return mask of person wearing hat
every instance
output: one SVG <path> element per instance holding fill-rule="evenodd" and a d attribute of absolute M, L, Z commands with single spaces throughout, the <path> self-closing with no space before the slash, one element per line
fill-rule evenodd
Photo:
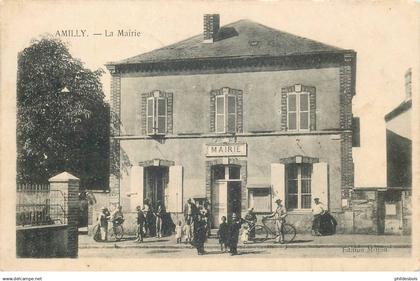
<path fill-rule="evenodd" d="M 192 242 L 192 244 L 197 250 L 197 254 L 199 255 L 203 255 L 206 253 L 204 249 L 204 244 L 206 240 L 206 227 L 204 219 L 201 215 L 197 215 L 195 219 L 194 226 Z"/>
<path fill-rule="evenodd" d="M 314 204 L 312 210 L 313 217 L 313 221 L 312 225 L 313 235 L 319 236 L 321 235 L 320 230 L 321 220 L 321 216 L 325 213 L 325 209 L 324 205 L 320 202 L 319 198 L 314 198 Z"/>
<path fill-rule="evenodd" d="M 248 224 L 249 233 L 248 237 L 248 241 L 253 241 L 255 237 L 255 225 L 257 221 L 257 218 L 254 212 L 254 208 L 249 208 L 247 213 L 244 219 Z"/>
<path fill-rule="evenodd" d="M 284 241 L 284 237 L 283 226 L 285 222 L 285 218 L 287 215 L 286 209 L 285 208 L 282 204 L 282 200 L 278 198 L 275 202 L 277 206 L 275 211 L 270 215 L 262 218 L 264 219 L 271 218 L 275 218 L 275 223 L 278 234 L 278 242 L 282 243 L 283 245 Z"/>
<path fill-rule="evenodd" d="M 107 208 L 106 207 L 102 207 L 101 209 L 101 213 L 99 219 L 99 224 L 101 236 L 101 241 L 107 241 L 108 229 L 108 221 L 110 214 Z"/>
<path fill-rule="evenodd" d="M 185 222 L 189 222 L 189 224 L 191 227 L 192 235 L 193 237 L 191 238 L 194 238 L 194 233 L 195 233 L 194 229 L 195 225 L 194 225 L 197 218 L 199 214 L 199 211 L 192 198 L 188 198 L 187 202 L 184 207 L 184 214 Z"/>
<path fill-rule="evenodd" d="M 143 229 L 144 229 L 145 222 L 146 220 L 143 212 L 140 205 L 136 207 L 137 215 L 137 236 L 135 241 L 138 242 L 143 242 L 144 233 Z"/>
<path fill-rule="evenodd" d="M 238 217 L 236 213 L 233 213 L 231 218 L 231 222 L 230 222 L 228 227 L 229 231 L 228 232 L 229 237 L 228 240 L 229 247 L 229 251 L 231 255 L 236 255 L 238 254 L 237 250 L 237 246 L 239 238 L 239 234 L 243 220 Z"/>

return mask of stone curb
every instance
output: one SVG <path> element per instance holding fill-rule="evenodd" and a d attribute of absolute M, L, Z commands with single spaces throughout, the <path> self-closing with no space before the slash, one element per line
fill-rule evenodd
<path fill-rule="evenodd" d="M 410 248 L 413 247 L 409 244 L 346 244 L 317 244 L 303 245 L 291 244 L 287 245 L 281 244 L 253 244 L 251 245 L 238 245 L 238 249 L 252 249 L 285 248 L 283 249 L 292 248 L 369 248 Z M 103 248 L 111 249 L 109 248 L 117 249 L 119 248 L 124 249 L 128 248 L 139 249 L 143 248 L 148 249 L 194 249 L 194 247 L 190 245 L 147 245 L 143 244 L 123 245 L 119 245 L 116 243 L 109 243 L 103 244 L 98 242 L 94 244 L 79 244 L 79 249 L 105 249 Z M 219 245 L 205 245 L 205 249 L 219 249 Z"/>

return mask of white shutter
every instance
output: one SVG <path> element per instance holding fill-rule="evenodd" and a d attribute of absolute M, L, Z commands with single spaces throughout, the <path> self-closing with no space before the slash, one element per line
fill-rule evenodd
<path fill-rule="evenodd" d="M 143 202 L 144 180 L 144 167 L 140 166 L 132 166 L 131 168 L 130 179 L 130 191 L 128 195 L 130 195 L 130 205 L 132 210 L 135 210 L 135 207 L 139 205 L 143 207 Z"/>
<path fill-rule="evenodd" d="M 312 197 L 312 202 L 314 198 L 319 198 L 321 203 L 328 209 L 328 193 L 329 189 L 328 184 L 328 164 L 324 162 L 320 162 L 322 163 L 314 163 L 313 166 L 311 189 Z"/>
<path fill-rule="evenodd" d="M 183 171 L 183 166 L 169 166 L 169 179 L 167 191 L 168 193 L 168 201 L 167 212 L 182 212 L 183 208 Z"/>
<path fill-rule="evenodd" d="M 276 163 L 272 163 L 271 166 L 271 175 L 272 197 L 272 204 L 271 204 L 273 212 L 276 205 L 274 202 L 278 199 L 282 199 L 283 205 L 285 204 L 285 166 L 284 164 Z"/>

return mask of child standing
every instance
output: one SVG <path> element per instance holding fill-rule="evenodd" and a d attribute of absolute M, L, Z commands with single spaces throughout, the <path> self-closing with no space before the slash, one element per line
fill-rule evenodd
<path fill-rule="evenodd" d="M 176 225 L 175 231 L 177 242 L 177 244 L 180 244 L 182 240 L 182 223 L 183 222 L 179 221 L 177 227 Z"/>
<path fill-rule="evenodd" d="M 249 229 L 247 225 L 243 225 L 242 230 L 241 236 L 241 240 L 244 244 L 248 242 L 249 234 Z"/>
<path fill-rule="evenodd" d="M 228 233 L 228 226 L 226 222 L 226 217 L 224 216 L 221 217 L 221 222 L 219 226 L 219 229 L 217 233 L 218 238 L 222 253 L 227 251 Z"/>
<path fill-rule="evenodd" d="M 185 223 L 184 227 L 185 241 L 186 243 L 191 242 L 191 225 L 189 220 L 186 220 L 186 225 Z"/>

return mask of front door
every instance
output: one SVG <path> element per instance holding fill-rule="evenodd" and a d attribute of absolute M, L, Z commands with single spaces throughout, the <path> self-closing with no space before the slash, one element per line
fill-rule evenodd
<path fill-rule="evenodd" d="M 220 218 L 223 216 L 227 217 L 228 213 L 228 209 L 227 188 L 227 182 L 225 181 L 219 181 L 214 183 L 213 187 L 212 200 L 212 204 L 213 221 L 214 227 L 218 228 L 220 223 Z"/>
<path fill-rule="evenodd" d="M 149 200 L 154 208 L 156 208 L 158 203 L 163 204 L 165 207 L 167 204 L 167 200 L 166 192 L 168 180 L 168 167 L 156 167 L 152 166 L 146 168 L 146 180 L 147 178 L 145 189 L 145 199 Z"/>
<path fill-rule="evenodd" d="M 228 207 L 228 211 L 227 212 L 229 221 L 233 213 L 237 214 L 239 217 L 241 213 L 241 182 L 239 181 L 229 181 L 227 187 Z"/>
<path fill-rule="evenodd" d="M 233 212 L 240 216 L 241 212 L 241 188 L 242 184 L 240 178 L 240 167 L 235 165 L 217 165 L 213 167 L 212 174 L 212 196 L 211 201 L 212 205 L 213 227 L 219 228 L 221 217 L 225 216 L 229 222 Z"/>

